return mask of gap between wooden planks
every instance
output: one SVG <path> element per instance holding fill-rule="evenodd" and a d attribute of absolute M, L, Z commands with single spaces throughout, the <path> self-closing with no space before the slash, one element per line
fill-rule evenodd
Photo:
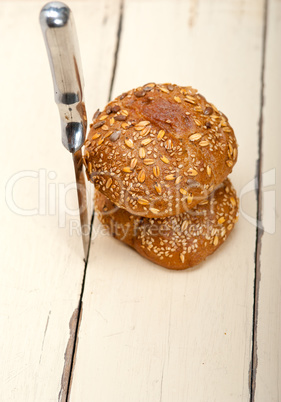
<path fill-rule="evenodd" d="M 280 47 L 281 43 L 281 2 L 276 0 L 268 0 L 268 8 L 265 63 L 264 68 L 264 103 L 262 123 L 262 161 L 261 194 L 262 212 L 261 217 L 263 234 L 260 247 L 259 286 L 259 292 L 258 307 L 256 317 L 257 326 L 255 339 L 256 345 L 256 365 L 254 402 L 261 402 L 266 401 L 273 402 L 281 400 L 281 355 L 280 350 L 281 328 L 281 282 L 280 278 L 281 256 L 280 250 L 281 238 L 281 215 L 280 206 L 281 191 L 280 182 L 281 166 L 280 155 L 281 141 L 279 124 L 280 116 L 281 92 L 281 79 L 280 75 L 281 65 Z"/>
<path fill-rule="evenodd" d="M 113 239 L 101 237 L 95 238 L 86 278 L 83 315 L 79 336 L 78 350 L 70 399 L 75 400 L 92 397 L 101 401 L 164 400 L 183 401 L 187 396 L 192 400 L 250 400 L 248 383 L 251 367 L 253 300 L 252 288 L 255 276 L 255 227 L 251 226 L 245 216 L 257 208 L 254 193 L 243 199 L 243 215 L 232 239 L 219 254 L 212 257 L 200 268 L 181 273 L 165 271 L 146 261 Z M 115 95 L 147 81 L 168 81 L 194 85 L 227 114 L 236 130 L 240 148 L 239 161 L 232 176 L 235 185 L 239 191 L 255 176 L 255 165 L 258 158 L 258 123 L 260 115 L 261 72 L 264 2 L 247 1 L 242 4 L 230 0 L 221 8 L 221 2 L 177 2 L 166 1 L 161 3 L 161 18 L 155 23 L 155 16 L 159 10 L 159 2 L 128 1 L 125 5 L 124 22 L 114 90 Z M 145 29 L 141 29 L 135 21 L 145 21 Z M 163 27 L 173 27 L 163 32 Z M 99 227 L 95 221 L 95 231 Z M 249 155 L 249 146 L 253 152 Z"/>
<path fill-rule="evenodd" d="M 109 0 L 103 2 L 103 10 L 104 14 L 102 19 L 96 16 L 96 28 L 100 30 L 100 34 L 103 38 L 102 43 L 107 45 L 107 52 L 101 52 L 103 66 L 99 66 L 98 74 L 90 74 L 93 63 L 87 62 L 87 69 L 85 77 L 89 76 L 90 80 L 85 80 L 87 84 L 86 89 L 86 98 L 88 93 L 88 99 L 92 99 L 95 92 L 99 94 L 100 101 L 104 101 L 106 96 L 106 88 L 108 91 L 108 101 L 111 97 L 114 79 L 115 75 L 120 36 L 123 10 L 123 0 L 113 2 Z M 65 363 L 62 376 L 61 389 L 59 395 L 59 400 L 64 401 L 68 400 L 71 387 L 72 373 L 75 363 L 76 349 L 78 340 L 79 328 L 83 310 L 83 296 L 87 270 L 88 259 L 85 264 L 79 301 L 77 309 L 74 312 L 70 322 L 70 335 L 65 354 Z M 91 110 L 91 102 L 87 103 L 88 123 L 92 122 L 90 117 L 94 114 L 94 110 Z M 89 47 L 88 51 L 89 55 L 96 46 L 88 40 L 86 41 Z M 96 65 L 99 54 L 94 54 L 90 58 Z M 91 185 L 88 182 L 89 195 L 92 195 Z M 103 37 L 104 34 L 109 37 L 107 39 L 109 43 L 107 44 Z M 94 211 L 91 220 L 91 231 L 92 229 L 94 215 Z M 88 199 L 88 203 L 91 207 L 93 199 Z M 88 16 L 89 25 L 93 24 Z M 98 75 L 101 75 L 102 79 L 98 81 Z M 108 63 L 110 56 L 111 56 L 112 63 Z M 112 25 L 108 34 L 108 26 Z M 103 27 L 100 27 L 101 20 Z M 101 86 L 97 87 L 98 82 Z M 117 34 L 114 35 L 114 29 Z M 97 45 L 97 49 L 101 50 Z"/>
<path fill-rule="evenodd" d="M 263 29 L 261 71 L 261 81 L 260 104 L 259 133 L 258 131 L 258 156 L 256 178 L 257 211 L 256 224 L 256 237 L 255 260 L 254 292 L 253 313 L 252 344 L 252 354 L 250 368 L 250 402 L 255 401 L 256 377 L 258 359 L 257 329 L 258 325 L 259 293 L 261 276 L 261 266 L 260 261 L 262 242 L 263 231 L 262 222 L 262 159 L 263 155 L 262 151 L 263 143 L 263 119 L 265 96 L 264 97 L 265 85 L 265 69 L 266 49 L 268 14 L 268 0 L 265 0 L 264 5 L 264 20 Z"/>
<path fill-rule="evenodd" d="M 72 355 L 84 267 L 81 238 L 70 234 L 70 221 L 79 222 L 79 216 L 66 216 L 65 227 L 59 227 L 59 221 L 64 215 L 64 205 L 59 209 L 59 195 L 48 191 L 75 184 L 71 157 L 61 145 L 59 115 L 53 99 L 52 81 L 45 48 L 39 24 L 39 11 L 46 1 L 29 1 L 19 2 L 1 1 L 0 26 L 1 40 L 1 109 L 4 117 L 1 122 L 3 151 L 1 161 L 1 189 L 4 196 L 6 184 L 15 173 L 24 171 L 44 175 L 47 193 L 38 193 L 38 177 L 23 178 L 14 188 L 14 200 L 20 207 L 30 209 L 36 207 L 39 197 L 41 202 L 40 213 L 30 216 L 21 216 L 13 212 L 2 196 L 0 201 L 1 227 L 1 277 L 0 308 L 1 330 L 0 338 L 1 360 L 0 371 L 1 401 L 48 401 L 65 400 L 69 373 L 62 375 L 65 361 Z M 91 114 L 97 105 L 106 102 L 112 73 L 120 3 L 109 0 L 97 1 L 67 1 L 74 14 L 80 43 L 86 86 L 86 101 L 90 111 L 88 118 L 91 122 Z M 66 203 L 69 208 L 76 208 L 76 191 L 68 191 Z M 49 197 L 55 196 L 53 210 L 49 210 Z M 85 63 L 89 54 L 95 62 Z"/>

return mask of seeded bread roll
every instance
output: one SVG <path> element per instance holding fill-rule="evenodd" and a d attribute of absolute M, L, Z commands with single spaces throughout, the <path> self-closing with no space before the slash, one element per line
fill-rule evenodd
<path fill-rule="evenodd" d="M 96 188 L 117 205 L 136 215 L 151 217 L 157 216 L 162 217 L 177 215 L 187 211 L 206 198 L 229 174 L 237 159 L 237 145 L 234 133 L 226 117 L 193 88 L 167 84 L 158 85 L 151 83 L 123 94 L 107 105 L 103 112 L 96 112 L 85 146 L 85 154 L 84 158 L 88 179 L 95 183 Z"/>
<path fill-rule="evenodd" d="M 227 178 L 220 187 L 211 194 L 208 199 L 198 204 L 191 210 L 180 215 L 163 218 L 142 218 L 117 207 L 100 192 L 95 191 L 95 207 L 100 221 L 107 227 L 112 235 L 132 247 L 141 255 L 155 263 L 167 268 L 178 270 L 185 269 L 198 264 L 211 254 L 226 240 L 238 218 L 238 200 L 234 189 Z"/>

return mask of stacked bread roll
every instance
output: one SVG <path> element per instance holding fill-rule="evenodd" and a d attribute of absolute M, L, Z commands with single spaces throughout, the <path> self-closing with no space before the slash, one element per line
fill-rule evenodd
<path fill-rule="evenodd" d="M 84 161 L 88 178 L 95 184 L 95 208 L 101 222 L 108 227 L 113 236 L 134 248 L 142 255 L 156 263 L 170 269 L 183 269 L 191 267 L 199 263 L 216 250 L 227 238 L 238 218 L 238 200 L 234 189 L 228 177 L 237 159 L 237 145 L 235 135 L 226 117 L 192 87 L 182 87 L 175 85 L 151 83 L 124 93 L 108 104 L 102 112 L 95 113 L 89 134 L 85 144 Z"/>

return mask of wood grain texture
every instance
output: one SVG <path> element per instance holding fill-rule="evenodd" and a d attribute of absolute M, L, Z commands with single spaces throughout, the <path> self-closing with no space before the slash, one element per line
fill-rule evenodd
<path fill-rule="evenodd" d="M 267 34 L 265 66 L 265 77 L 263 121 L 262 131 L 263 135 L 262 160 L 262 223 L 264 231 L 261 244 L 260 267 L 260 278 L 257 323 L 257 365 L 255 401 L 260 402 L 266 401 L 273 402 L 281 400 L 281 359 L 280 350 L 281 328 L 281 285 L 280 274 L 281 260 L 280 256 L 281 232 L 281 196 L 280 181 L 281 167 L 280 156 L 281 138 L 279 134 L 279 121 L 281 97 L 281 79 L 280 75 L 281 63 L 280 47 L 281 43 L 281 5 L 280 1 L 270 0 L 268 6 Z"/>
<path fill-rule="evenodd" d="M 238 2 L 234 0 L 222 1 L 142 1 L 132 0 L 125 3 L 116 78 L 113 90 L 114 95 L 150 81 L 175 83 L 194 86 L 227 115 L 236 132 L 239 145 L 239 159 L 232 175 L 233 182 L 241 196 L 241 218 L 228 242 L 201 266 L 184 272 L 167 271 L 143 259 L 132 250 L 104 234 L 100 225 L 96 222 L 88 269 L 76 361 L 70 398 L 71 401 L 96 399 L 100 402 L 159 401 L 165 402 L 200 401 L 249 401 L 249 373 L 251 358 L 253 305 L 256 200 L 254 187 L 246 187 L 255 177 L 258 154 L 258 126 L 260 107 L 260 86 L 262 50 L 263 1 L 250 0 Z"/>
<path fill-rule="evenodd" d="M 61 146 L 59 114 L 54 101 L 52 82 L 45 48 L 39 24 L 39 12 L 45 1 L 18 2 L 0 1 L 1 65 L 1 142 L 2 146 L 0 218 L 1 222 L 0 243 L 1 257 L 0 306 L 0 346 L 1 354 L 0 375 L 1 401 L 56 401 L 65 397 L 65 382 L 68 378 L 63 377 L 63 369 L 69 369 L 69 360 L 72 356 L 73 336 L 76 326 L 78 304 L 84 268 L 82 242 L 75 229 L 71 234 L 71 225 L 79 226 L 79 216 L 76 211 L 67 213 L 66 208 L 72 209 L 77 208 L 74 175 L 71 155 Z M 87 103 L 92 111 L 97 103 L 106 101 L 112 72 L 118 19 L 118 3 L 106 1 L 67 1 L 75 16 L 85 74 Z M 15 212 L 15 204 L 22 209 L 35 209 L 30 216 L 22 216 L 22 211 Z M 23 173 L 12 187 L 12 180 L 17 172 Z M 5 203 L 5 190 L 7 199 Z"/>

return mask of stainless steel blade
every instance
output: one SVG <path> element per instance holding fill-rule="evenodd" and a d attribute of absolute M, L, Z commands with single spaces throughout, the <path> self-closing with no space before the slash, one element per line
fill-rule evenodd
<path fill-rule="evenodd" d="M 85 140 L 87 124 L 87 119 L 85 107 L 83 90 L 84 84 L 78 43 L 74 20 L 70 8 L 65 4 L 61 2 L 48 2 L 42 9 L 40 13 L 40 22 L 45 42 L 52 74 L 53 80 L 55 100 L 58 106 L 61 120 L 61 128 L 62 142 L 66 149 L 73 154 L 73 159 L 76 179 L 78 200 L 79 204 L 81 228 L 85 260 L 87 257 L 89 242 L 89 229 L 87 207 L 85 179 L 83 169 L 81 148 Z"/>

